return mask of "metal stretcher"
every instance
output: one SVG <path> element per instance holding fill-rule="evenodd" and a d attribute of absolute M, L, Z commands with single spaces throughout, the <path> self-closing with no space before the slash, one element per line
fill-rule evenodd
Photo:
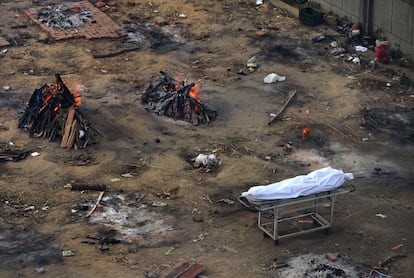
<path fill-rule="evenodd" d="M 343 185 L 335 190 L 322 192 L 317 194 L 288 199 L 271 200 L 261 201 L 252 200 L 247 197 L 238 197 L 239 202 L 249 209 L 253 209 L 258 211 L 258 228 L 263 231 L 264 235 L 268 236 L 274 240 L 275 244 L 279 244 L 279 239 L 295 236 L 319 230 L 328 230 L 333 224 L 335 202 L 337 196 L 355 191 L 355 186 L 347 180 Z"/>

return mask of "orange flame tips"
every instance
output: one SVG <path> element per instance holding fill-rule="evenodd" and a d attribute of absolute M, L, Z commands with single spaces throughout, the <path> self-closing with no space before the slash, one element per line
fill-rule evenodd
<path fill-rule="evenodd" d="M 199 101 L 200 101 L 199 94 L 200 94 L 199 90 L 200 84 L 200 82 L 197 82 L 191 89 L 189 93 L 190 96 Z"/>
<path fill-rule="evenodd" d="M 75 104 L 75 106 L 79 107 L 80 106 L 82 102 L 81 101 L 81 96 L 79 92 L 74 92 L 76 93 L 73 93 Z"/>

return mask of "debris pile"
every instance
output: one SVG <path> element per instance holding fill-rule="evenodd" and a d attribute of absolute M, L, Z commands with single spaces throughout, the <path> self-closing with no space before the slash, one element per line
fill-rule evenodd
<path fill-rule="evenodd" d="M 93 20 L 93 16 L 91 11 L 85 8 L 71 8 L 64 4 L 59 5 L 51 5 L 43 8 L 39 11 L 37 15 L 37 19 L 48 27 L 55 29 L 69 29 L 82 27 Z"/>
<path fill-rule="evenodd" d="M 18 127 L 24 129 L 28 130 L 30 135 L 36 137 L 44 137 L 49 139 L 49 141 L 53 141 L 57 138 L 61 138 L 61 142 L 60 146 L 64 148 L 84 148 L 90 143 L 94 142 L 94 137 L 99 133 L 91 127 L 80 111 L 79 107 L 81 103 L 80 93 L 72 94 L 61 78 L 59 74 L 56 74 L 56 84 L 44 84 L 40 89 L 36 89 L 32 95 L 28 104 L 23 114 L 19 120 Z"/>
<path fill-rule="evenodd" d="M 141 102 L 144 106 L 146 110 L 152 111 L 160 115 L 164 115 L 172 118 L 176 120 L 181 120 L 189 122 L 195 125 L 202 123 L 208 123 L 216 118 L 216 112 L 209 109 L 202 102 L 198 95 L 198 91 L 199 83 L 192 83 L 188 84 L 187 82 L 178 80 L 170 77 L 163 72 L 160 73 L 164 76 L 162 81 L 155 86 L 151 84 L 141 96 Z"/>

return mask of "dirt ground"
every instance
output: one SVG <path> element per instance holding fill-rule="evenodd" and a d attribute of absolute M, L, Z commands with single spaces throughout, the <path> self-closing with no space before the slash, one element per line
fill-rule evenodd
<path fill-rule="evenodd" d="M 75 39 L 60 41 L 49 40 L 47 34 L 25 16 L 24 9 L 49 4 L 49 1 L 0 1 L 0 36 L 12 43 L 0 57 L 0 141 L 2 148 L 37 149 L 40 155 L 15 162 L 1 162 L 0 167 L 0 277 L 163 277 L 181 258 L 207 266 L 201 277 L 287 277 L 271 266 L 305 254 L 323 254 L 330 252 L 349 259 L 349 264 L 359 271 L 358 277 L 367 277 L 371 269 L 392 256 L 380 271 L 396 277 L 413 277 L 414 270 L 413 179 L 413 69 L 410 63 L 401 66 L 396 60 L 389 65 L 379 64 L 374 68 L 368 63 L 374 59 L 374 52 L 356 53 L 345 35 L 337 32 L 334 25 L 306 26 L 275 1 L 256 6 L 254 0 L 195 1 L 191 0 L 159 1 L 126 0 L 118 1 L 118 9 L 107 15 L 127 30 L 139 25 L 145 34 L 143 40 L 132 42 L 130 37 L 97 40 Z M 283 240 L 276 245 L 257 228 L 257 213 L 245 208 L 235 199 L 252 186 L 268 184 L 325 167 L 331 166 L 354 174 L 356 191 L 339 197 L 336 203 L 334 227 L 327 234 L 319 231 Z M 59 143 L 29 136 L 17 123 L 33 91 L 46 83 L 54 83 L 54 73 L 60 73 L 67 83 L 82 92 L 82 112 L 101 134 L 96 143 L 80 150 L 67 150 L 59 147 Z M 140 103 L 140 95 L 150 85 L 160 81 L 160 70 L 191 82 L 201 80 L 202 101 L 217 112 L 217 120 L 196 126 L 147 112 Z M 85 184 L 106 184 L 105 197 L 121 196 L 130 209 L 118 208 L 127 215 L 118 223 L 111 223 L 99 208 L 89 219 L 84 209 L 96 201 L 99 191 L 82 192 L 65 189 L 65 185 L 75 181 Z M 191 159 L 201 153 L 217 155 L 220 164 L 209 172 L 193 168 Z M 297 94 L 283 113 L 283 117 L 269 126 L 270 113 L 277 113 L 294 89 Z M 107 58 L 94 58 L 93 54 L 106 53 L 139 45 L 139 49 Z M 335 39 L 348 50 L 343 57 L 333 57 L 330 44 Z M 268 84 L 262 81 L 271 71 L 287 77 L 286 81 Z M 173 200 L 161 200 L 156 194 L 168 188 L 179 188 Z M 257 68 L 249 72 L 245 62 L 256 55 Z M 306 125 L 312 129 L 305 141 L 300 132 Z M 325 32 L 327 39 L 313 43 L 310 39 Z M 360 55 L 360 64 L 347 61 L 350 55 Z M 292 141 L 292 154 L 285 153 L 283 145 Z M 152 207 L 153 201 L 163 201 L 167 207 Z M 62 250 L 73 250 L 74 256 L 62 257 Z M 135 229 L 142 226 L 149 230 L 137 233 Z M 305 277 L 320 277 L 316 272 Z"/>

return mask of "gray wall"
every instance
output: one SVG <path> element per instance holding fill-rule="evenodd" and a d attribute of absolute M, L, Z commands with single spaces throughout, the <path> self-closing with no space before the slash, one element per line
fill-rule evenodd
<path fill-rule="evenodd" d="M 312 2 L 319 3 L 324 11 L 330 11 L 353 22 L 360 22 L 363 26 L 365 30 L 377 36 L 386 38 L 390 43 L 391 49 L 400 49 L 405 55 L 414 60 L 414 0 L 312 0 Z"/>

